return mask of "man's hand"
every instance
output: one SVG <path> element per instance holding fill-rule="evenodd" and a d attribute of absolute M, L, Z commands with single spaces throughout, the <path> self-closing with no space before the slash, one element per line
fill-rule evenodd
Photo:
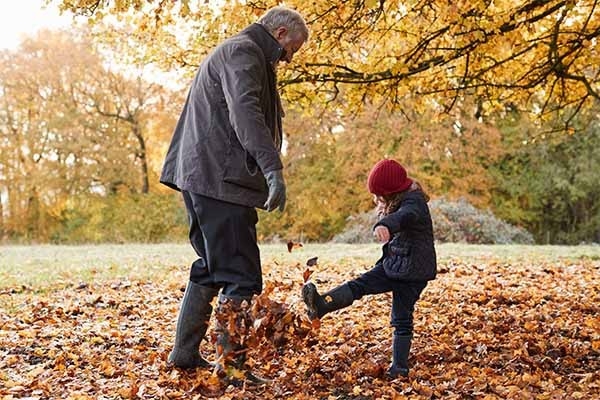
<path fill-rule="evenodd" d="M 389 241 L 390 239 L 390 233 L 387 227 L 382 225 L 380 225 L 374 228 L 373 234 L 380 242 L 385 243 Z"/>
<path fill-rule="evenodd" d="M 282 169 L 278 170 L 272 171 L 266 173 L 265 176 L 269 191 L 267 200 L 264 205 L 267 211 L 271 211 L 278 207 L 281 213 L 284 210 L 286 201 L 286 188 L 283 176 Z"/>

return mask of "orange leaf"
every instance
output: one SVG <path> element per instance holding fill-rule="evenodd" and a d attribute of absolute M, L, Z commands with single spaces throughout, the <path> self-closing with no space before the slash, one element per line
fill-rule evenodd
<path fill-rule="evenodd" d="M 311 325 L 312 329 L 319 329 L 321 325 L 320 320 L 321 319 L 315 319 L 311 321 Z"/>
<path fill-rule="evenodd" d="M 310 275 L 311 277 L 313 271 L 312 271 L 308 268 L 307 267 L 303 273 L 303 282 L 305 283 L 310 279 Z"/>

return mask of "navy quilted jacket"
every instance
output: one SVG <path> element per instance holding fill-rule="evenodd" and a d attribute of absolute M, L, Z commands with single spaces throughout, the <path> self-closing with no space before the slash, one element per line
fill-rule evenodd
<path fill-rule="evenodd" d="M 431 216 L 424 195 L 421 191 L 413 191 L 407 193 L 396 211 L 382 218 L 375 226 L 383 225 L 388 228 L 392 236 L 390 241 L 383 246 L 383 254 L 377 263 L 382 263 L 385 271 L 389 278 L 405 281 L 426 281 L 433 280 L 436 276 L 436 257 Z"/>

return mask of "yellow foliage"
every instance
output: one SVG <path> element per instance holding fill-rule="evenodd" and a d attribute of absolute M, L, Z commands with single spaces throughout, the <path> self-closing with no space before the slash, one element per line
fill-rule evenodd
<path fill-rule="evenodd" d="M 371 0 L 350 2 L 289 0 L 286 4 L 302 13 L 310 25 L 311 38 L 292 67 L 280 79 L 287 98 L 296 102 L 306 98 L 327 101 L 343 86 L 347 107 L 360 110 L 365 99 L 396 108 L 410 97 L 417 107 L 431 108 L 432 100 L 446 110 L 454 106 L 457 92 L 472 93 L 490 104 L 486 107 L 493 109 L 509 101 L 538 114 L 580 103 L 582 108 L 589 106 L 598 95 L 600 57 L 596 45 L 600 31 L 600 12 L 592 0 L 578 1 L 551 0 L 542 2 L 499 0 L 491 3 L 486 1 L 443 1 L 423 2 L 415 0 Z M 83 0 L 54 0 L 64 9 L 101 19 L 107 14 L 130 19 L 139 47 L 133 46 L 147 61 L 158 62 L 166 69 L 185 67 L 190 75 L 204 56 L 215 44 L 257 19 L 267 8 L 277 5 L 280 1 L 247 2 L 243 1 L 211 2 L 122 0 L 114 2 Z"/>

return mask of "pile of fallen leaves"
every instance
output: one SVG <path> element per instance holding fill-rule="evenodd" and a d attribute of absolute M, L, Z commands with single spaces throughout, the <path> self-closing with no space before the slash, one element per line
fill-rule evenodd
<path fill-rule="evenodd" d="M 167 366 L 166 359 L 174 339 L 176 319 L 184 282 L 121 281 L 95 282 L 39 293 L 30 288 L 16 288 L 0 293 L 3 308 L 0 318 L 0 394 L 5 399 L 110 399 L 199 399 L 212 397 L 226 399 L 367 399 L 432 398 L 455 399 L 591 399 L 600 397 L 600 261 L 585 259 L 555 262 L 502 261 L 489 258 L 473 263 L 459 259 L 440 263 L 438 278 L 428 285 L 417 305 L 410 377 L 390 381 L 383 376 L 390 360 L 392 332 L 389 322 L 391 295 L 367 296 L 345 309 L 326 316 L 316 327 L 306 318 L 300 294 L 303 281 L 308 278 L 304 261 L 291 266 L 265 262 L 265 292 L 251 303 L 251 326 L 245 331 L 254 347 L 248 353 L 248 363 L 256 373 L 273 380 L 267 386 L 231 385 L 212 370 L 183 371 Z M 355 277 L 370 266 L 312 265 L 312 279 L 322 292 Z M 207 358 L 214 359 L 214 345 L 207 339 L 200 348 Z"/>

